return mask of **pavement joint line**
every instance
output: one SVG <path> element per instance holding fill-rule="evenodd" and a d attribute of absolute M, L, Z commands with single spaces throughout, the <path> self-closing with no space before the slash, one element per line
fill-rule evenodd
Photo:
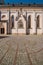
<path fill-rule="evenodd" d="M 26 55 L 28 53 L 19 53 L 17 54 L 22 54 Z"/>
<path fill-rule="evenodd" d="M 39 52 L 43 51 L 43 48 L 39 49 L 41 50 L 29 52 L 29 54 L 37 53 L 41 53 Z"/>
<path fill-rule="evenodd" d="M 37 53 L 41 53 L 39 52 L 43 51 L 43 48 L 40 49 L 36 51 L 29 52 L 29 54 Z M 24 45 L 27 49 L 26 44 L 24 44 Z"/>
<path fill-rule="evenodd" d="M 14 60 L 14 64 L 12 65 L 16 65 L 16 62 L 18 53 L 19 45 L 17 43 L 17 47 L 16 51 Z"/>
<path fill-rule="evenodd" d="M 34 53 L 38 53 L 42 51 L 43 49 L 42 47 L 41 49 L 35 52 L 30 53 L 30 54 Z"/>
<path fill-rule="evenodd" d="M 30 55 L 28 52 L 26 45 L 25 46 L 25 47 L 28 59 L 30 63 L 30 65 L 33 65 L 31 60 Z"/>
<path fill-rule="evenodd" d="M 0 64 L 1 64 L 3 59 L 6 55 L 10 49 L 11 45 L 10 44 L 7 50 L 4 54 L 0 60 Z"/>

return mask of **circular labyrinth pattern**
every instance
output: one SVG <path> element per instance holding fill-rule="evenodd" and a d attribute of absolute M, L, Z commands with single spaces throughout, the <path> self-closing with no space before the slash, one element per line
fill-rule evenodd
<path fill-rule="evenodd" d="M 8 36 L 10 37 L 1 38 L 0 41 L 0 65 L 43 65 L 43 36 Z"/>

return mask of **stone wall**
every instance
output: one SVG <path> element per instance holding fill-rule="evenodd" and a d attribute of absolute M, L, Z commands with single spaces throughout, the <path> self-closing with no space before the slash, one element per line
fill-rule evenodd
<path fill-rule="evenodd" d="M 43 10 L 39 9 L 40 10 L 36 9 L 32 9 L 32 10 L 27 8 L 26 10 L 26 8 L 22 8 L 22 12 L 19 7 L 18 9 L 14 8 L 16 9 L 11 9 L 7 10 L 9 9 L 4 10 L 6 9 L 0 10 L 1 12 L 1 20 L 7 20 L 8 26 L 8 30 L 5 30 L 10 33 L 11 31 L 11 34 L 17 33 L 21 33 L 26 34 L 26 33 L 33 34 L 42 34 L 43 32 Z M 9 28 L 11 27 L 9 26 L 13 24 L 10 24 L 10 19 L 9 18 L 13 15 L 14 17 L 14 27 L 13 28 Z M 40 28 L 37 28 L 36 26 L 36 22 L 37 22 L 36 18 L 39 14 L 40 16 Z M 22 20 L 24 28 L 22 29 L 18 29 L 18 24 L 17 24 L 20 18 L 21 21 Z M 31 15 L 31 28 L 29 29 L 27 28 L 28 22 L 28 16 Z M 23 17 L 24 15 L 26 18 L 26 19 Z M 2 16 L 5 15 L 4 17 Z M 10 13 L 9 14 L 9 12 L 10 12 Z M 10 14 L 10 17 L 9 16 Z M 17 19 L 16 20 L 16 18 L 17 18 Z M 6 27 L 6 26 L 5 25 L 5 27 Z"/>

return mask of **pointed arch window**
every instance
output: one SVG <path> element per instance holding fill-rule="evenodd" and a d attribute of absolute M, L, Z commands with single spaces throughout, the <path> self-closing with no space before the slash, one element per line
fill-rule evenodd
<path fill-rule="evenodd" d="M 14 15 L 12 15 L 11 18 L 11 22 L 12 24 L 11 23 L 12 27 L 10 28 L 14 28 Z"/>
<path fill-rule="evenodd" d="M 40 16 L 38 14 L 37 19 L 37 28 L 40 28 Z"/>
<path fill-rule="evenodd" d="M 22 29 L 23 27 L 23 23 L 21 19 L 18 23 L 18 28 Z"/>
<path fill-rule="evenodd" d="M 28 28 L 31 28 L 31 15 L 29 15 L 28 18 Z"/>

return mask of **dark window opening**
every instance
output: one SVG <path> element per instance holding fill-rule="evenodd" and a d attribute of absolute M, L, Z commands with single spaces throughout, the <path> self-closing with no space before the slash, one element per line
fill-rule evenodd
<path fill-rule="evenodd" d="M 2 15 L 2 18 L 6 17 L 6 15 Z"/>
<path fill-rule="evenodd" d="M 4 28 L 1 28 L 1 34 L 4 34 L 5 31 Z"/>
<path fill-rule="evenodd" d="M 37 28 L 40 28 L 40 16 L 38 14 L 37 19 Z"/>
<path fill-rule="evenodd" d="M 28 28 L 31 28 L 31 16 L 32 15 L 28 16 Z"/>

